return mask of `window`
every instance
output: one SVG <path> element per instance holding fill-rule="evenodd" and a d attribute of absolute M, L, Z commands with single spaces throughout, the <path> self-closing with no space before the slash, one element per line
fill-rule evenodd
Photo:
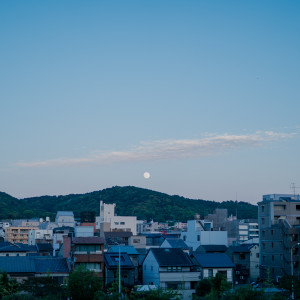
<path fill-rule="evenodd" d="M 213 277 L 213 269 L 208 269 L 208 277 Z"/>
<path fill-rule="evenodd" d="M 272 249 L 274 247 L 274 243 L 272 241 L 271 245 Z"/>
<path fill-rule="evenodd" d="M 114 221 L 115 225 L 119 225 L 119 222 L 115 222 Z"/>
<path fill-rule="evenodd" d="M 296 210 L 299 211 L 300 211 L 300 205 L 296 205 Z"/>
<path fill-rule="evenodd" d="M 259 258 L 259 253 L 256 253 L 256 257 Z"/>
<path fill-rule="evenodd" d="M 272 255 L 272 260 L 274 263 L 274 255 Z"/>
<path fill-rule="evenodd" d="M 239 256 L 241 260 L 245 260 L 246 256 L 245 253 L 240 253 Z"/>
<path fill-rule="evenodd" d="M 197 235 L 197 241 L 200 241 L 200 235 Z"/>
<path fill-rule="evenodd" d="M 125 225 L 125 222 L 120 222 L 120 225 Z"/>
<path fill-rule="evenodd" d="M 261 206 L 261 212 L 264 212 L 264 206 Z"/>
<path fill-rule="evenodd" d="M 274 230 L 272 228 L 271 233 L 272 236 L 274 234 Z"/>
<path fill-rule="evenodd" d="M 185 242 L 186 240 L 186 236 L 184 234 L 183 239 Z"/>

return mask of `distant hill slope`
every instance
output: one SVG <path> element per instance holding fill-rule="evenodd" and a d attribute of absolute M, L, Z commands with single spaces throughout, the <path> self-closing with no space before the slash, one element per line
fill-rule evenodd
<path fill-rule="evenodd" d="M 69 210 L 73 211 L 76 217 L 80 217 L 80 212 L 89 210 L 94 211 L 99 215 L 99 203 L 101 199 L 106 203 L 116 203 L 116 213 L 119 215 L 135 215 L 139 219 L 148 219 L 152 218 L 156 221 L 164 221 L 168 220 L 185 221 L 189 219 L 193 219 L 195 214 L 199 214 L 203 217 L 217 208 L 227 208 L 229 214 L 235 215 L 237 210 L 239 219 L 257 218 L 257 206 L 245 202 L 227 201 L 219 203 L 219 202 L 203 200 L 193 200 L 178 196 L 171 196 L 163 193 L 131 186 L 120 187 L 116 186 L 111 188 L 84 194 L 73 194 L 62 196 L 46 196 L 27 198 L 19 200 L 5 193 L 0 192 L 0 219 L 42 217 L 49 216 L 54 220 L 57 210 Z"/>

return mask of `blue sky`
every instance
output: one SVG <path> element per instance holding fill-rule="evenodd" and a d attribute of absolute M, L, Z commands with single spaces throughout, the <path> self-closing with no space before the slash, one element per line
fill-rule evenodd
<path fill-rule="evenodd" d="M 32 196 L 83 193 L 115 186 L 131 185 L 192 198 L 221 201 L 234 199 L 255 203 L 261 200 L 262 194 L 277 193 L 292 193 L 289 185 L 293 182 L 300 186 L 299 166 L 300 59 L 300 1 L 113 1 L 0 1 L 0 116 L 0 190 L 19 198 Z M 142 176 L 146 170 L 152 175 L 148 180 Z"/>

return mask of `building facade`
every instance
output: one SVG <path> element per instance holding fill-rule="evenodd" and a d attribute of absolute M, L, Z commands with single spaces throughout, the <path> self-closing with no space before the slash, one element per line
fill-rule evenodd
<path fill-rule="evenodd" d="M 298 242 L 300 242 L 299 236 L 300 230 L 300 199 L 299 195 L 283 194 L 272 194 L 270 195 L 264 195 L 262 201 L 258 203 L 259 233 L 260 267 L 261 267 L 260 272 L 261 277 L 264 278 L 270 275 L 277 280 L 282 276 L 291 274 L 291 250 L 293 246 L 292 258 L 294 270 L 294 275 L 300 276 L 299 260 L 300 261 Z"/>

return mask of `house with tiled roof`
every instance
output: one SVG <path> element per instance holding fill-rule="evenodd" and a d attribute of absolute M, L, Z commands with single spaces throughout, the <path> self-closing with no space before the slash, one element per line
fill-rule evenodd
<path fill-rule="evenodd" d="M 14 257 L 8 256 L 10 257 L 0 257 L 0 267 L 1 271 L 5 271 L 12 277 L 20 281 L 21 281 L 30 277 L 35 277 L 48 276 L 55 277 L 61 283 L 63 283 L 63 279 L 69 276 L 70 269 L 65 258 L 50 257 L 34 256 L 24 256 Z"/>
<path fill-rule="evenodd" d="M 139 257 L 140 255 L 138 251 L 132 246 L 125 246 L 119 245 L 121 246 L 115 245 L 117 246 L 112 246 L 109 248 L 109 252 L 117 253 L 121 252 L 123 253 L 127 253 L 131 260 L 135 268 L 134 281 L 136 283 L 138 283 L 139 279 L 139 274 L 138 270 L 139 264 Z"/>
<path fill-rule="evenodd" d="M 249 283 L 251 281 L 256 281 L 259 276 L 259 244 L 243 244 L 238 246 L 230 246 L 226 252 L 226 253 L 236 265 L 234 275 L 236 283 L 241 284 Z"/>
<path fill-rule="evenodd" d="M 228 282 L 233 282 L 233 270 L 235 266 L 229 257 L 224 253 L 200 253 L 192 252 L 190 256 L 193 263 L 198 269 L 200 272 L 200 279 L 215 277 L 217 273 L 223 274 L 226 278 Z"/>
<path fill-rule="evenodd" d="M 135 267 L 127 253 L 107 252 L 104 254 L 105 272 L 105 285 L 106 285 L 110 284 L 116 280 L 116 277 L 118 272 L 119 264 L 120 264 L 121 275 L 120 279 L 121 279 L 122 286 L 131 287 L 133 287 L 135 283 L 136 285 L 135 278 Z"/>
<path fill-rule="evenodd" d="M 176 290 L 183 295 L 183 299 L 189 299 L 189 298 L 195 290 L 196 285 L 199 280 L 199 272 L 194 270 L 192 261 L 186 253 L 181 248 L 151 248 L 148 252 L 143 262 L 143 285 L 155 285 L 165 289 L 172 289 Z"/>

